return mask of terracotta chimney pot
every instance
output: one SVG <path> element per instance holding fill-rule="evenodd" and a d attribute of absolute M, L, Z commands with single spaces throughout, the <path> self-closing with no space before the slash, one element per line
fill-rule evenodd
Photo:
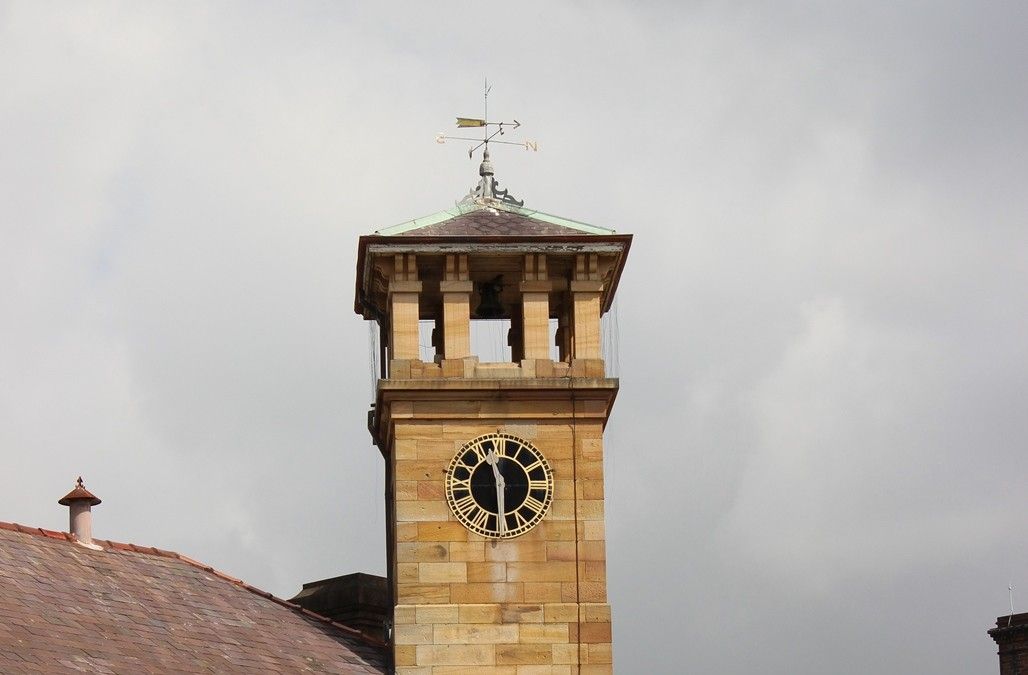
<path fill-rule="evenodd" d="M 100 504 L 101 500 L 84 488 L 82 479 L 80 475 L 73 490 L 58 501 L 59 505 L 68 506 L 70 511 L 70 520 L 69 531 L 76 542 L 86 547 L 96 550 L 102 549 L 92 543 L 91 507 Z"/>

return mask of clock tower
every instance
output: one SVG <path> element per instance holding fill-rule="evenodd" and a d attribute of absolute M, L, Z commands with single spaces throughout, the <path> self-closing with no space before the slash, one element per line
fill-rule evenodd
<path fill-rule="evenodd" d="M 486 147 L 477 186 L 454 208 L 360 237 L 358 250 L 355 311 L 378 325 L 380 373 L 368 427 L 385 460 L 388 577 L 394 605 L 392 640 L 396 673 L 612 673 L 611 621 L 606 584 L 604 511 L 603 434 L 618 388 L 618 380 L 607 376 L 601 349 L 601 316 L 610 309 L 632 236 L 531 210 L 497 186 Z M 510 355 L 505 361 L 480 355 L 481 334 L 492 335 Z"/>

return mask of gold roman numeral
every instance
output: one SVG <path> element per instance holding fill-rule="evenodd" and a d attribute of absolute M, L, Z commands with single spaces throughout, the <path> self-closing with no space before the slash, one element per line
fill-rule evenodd
<path fill-rule="evenodd" d="M 477 507 L 478 509 L 477 513 L 468 519 L 472 526 L 482 529 L 484 529 L 489 517 L 489 513 Z"/>
<path fill-rule="evenodd" d="M 536 514 L 540 513 L 544 510 L 545 506 L 544 504 L 530 495 L 523 502 L 522 508 L 528 508 Z"/>
<path fill-rule="evenodd" d="M 458 466 L 465 469 L 470 475 L 473 471 L 481 459 L 478 457 L 477 453 L 472 453 L 478 460 L 472 460 L 473 463 L 468 464 L 467 458 L 469 453 L 464 453 L 460 458 L 457 463 Z"/>
<path fill-rule="evenodd" d="M 454 500 L 454 509 L 465 516 L 473 509 L 478 507 L 472 495 L 469 493 L 461 497 Z"/>
<path fill-rule="evenodd" d="M 483 448 L 484 443 L 479 443 L 474 445 L 471 449 L 475 455 L 477 462 L 475 463 L 479 463 L 483 462 L 488 451 Z"/>
<path fill-rule="evenodd" d="M 524 469 L 527 473 L 531 473 L 534 470 L 543 466 L 541 459 L 536 459 L 533 463 L 524 467 Z"/>

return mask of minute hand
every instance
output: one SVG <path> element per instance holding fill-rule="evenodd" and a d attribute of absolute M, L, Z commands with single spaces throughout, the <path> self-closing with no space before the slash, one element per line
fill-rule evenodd
<path fill-rule="evenodd" d="M 497 511 L 498 528 L 500 536 L 504 535 L 506 531 L 505 506 L 505 481 L 498 468 L 498 458 L 492 450 L 486 455 L 486 460 L 491 466 L 494 476 L 496 489 L 497 505 Z"/>

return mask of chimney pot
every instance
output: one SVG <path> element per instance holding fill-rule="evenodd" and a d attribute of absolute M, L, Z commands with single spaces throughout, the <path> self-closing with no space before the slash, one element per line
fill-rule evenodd
<path fill-rule="evenodd" d="M 75 541 L 88 548 L 99 549 L 100 547 L 93 544 L 91 532 L 91 507 L 100 504 L 101 500 L 86 489 L 80 475 L 73 490 L 59 500 L 59 505 L 69 506 L 70 518 L 69 531 Z"/>

